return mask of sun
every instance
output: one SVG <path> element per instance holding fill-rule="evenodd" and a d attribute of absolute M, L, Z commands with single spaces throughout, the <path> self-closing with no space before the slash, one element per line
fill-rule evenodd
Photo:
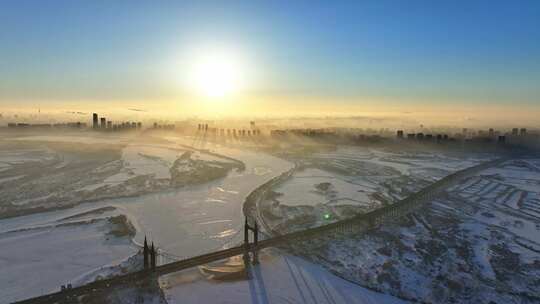
<path fill-rule="evenodd" d="M 194 60 L 190 75 L 191 88 L 198 94 L 211 98 L 221 98 L 233 95 L 241 90 L 244 84 L 243 73 L 243 67 L 239 59 L 229 53 L 214 51 L 216 52 L 208 52 L 200 56 Z"/>

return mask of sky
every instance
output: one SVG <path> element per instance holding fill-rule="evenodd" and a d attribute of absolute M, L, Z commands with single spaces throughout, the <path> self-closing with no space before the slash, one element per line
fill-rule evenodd
<path fill-rule="evenodd" d="M 540 115 L 540 1 L 385 1 L 246 1 L 38 0 L 2 0 L 0 4 L 0 103 L 7 107 L 27 106 L 80 108 L 95 105 L 123 107 L 130 104 L 149 110 L 160 104 L 167 105 L 167 111 L 227 113 L 234 109 L 250 112 L 324 113 L 384 110 L 393 111 L 428 109 L 435 111 L 477 111 L 488 107 L 500 112 L 510 109 L 520 115 Z M 242 87 L 217 101 L 195 94 L 185 79 L 198 55 L 211 52 L 233 54 L 243 78 Z"/>

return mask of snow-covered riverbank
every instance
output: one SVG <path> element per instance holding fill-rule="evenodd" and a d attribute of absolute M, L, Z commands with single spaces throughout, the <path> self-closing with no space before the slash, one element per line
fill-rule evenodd
<path fill-rule="evenodd" d="M 253 267 L 249 271 L 251 279 L 228 282 L 211 280 L 205 277 L 197 269 L 193 269 L 165 276 L 160 281 L 167 300 L 169 304 L 238 303 L 265 304 L 272 303 L 308 303 L 331 304 L 373 304 L 384 303 L 388 304 L 407 303 L 396 298 L 366 289 L 335 276 L 321 267 L 296 256 L 289 255 L 275 249 L 267 249 L 261 255 L 261 264 Z"/>

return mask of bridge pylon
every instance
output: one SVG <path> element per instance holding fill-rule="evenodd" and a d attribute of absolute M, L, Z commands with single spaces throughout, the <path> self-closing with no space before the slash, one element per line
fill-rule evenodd
<path fill-rule="evenodd" d="M 244 253 L 243 257 L 246 267 L 249 267 L 249 263 L 252 262 L 254 264 L 259 264 L 258 251 L 259 228 L 256 222 L 252 225 L 249 224 L 246 216 L 244 227 Z M 250 230 L 254 235 L 252 244 L 250 244 L 249 239 L 249 234 Z M 250 256 L 250 250 L 253 258 L 251 262 Z"/>
<path fill-rule="evenodd" d="M 143 251 L 144 261 L 143 266 L 145 271 L 146 270 L 149 268 L 149 249 L 146 236 L 145 235 L 144 242 Z"/>
<path fill-rule="evenodd" d="M 156 257 L 156 252 L 153 241 L 151 247 L 150 251 L 150 255 L 151 259 L 150 264 L 152 272 L 153 271 L 155 271 L 156 267 L 156 261 L 157 255 Z"/>
<path fill-rule="evenodd" d="M 149 271 L 147 270 L 155 271 L 157 263 L 157 251 L 155 247 L 154 248 L 154 243 L 152 242 L 151 246 L 149 246 L 147 240 L 146 236 L 145 236 L 143 248 L 143 256 L 144 260 L 143 263 L 143 267 L 144 271 Z"/>

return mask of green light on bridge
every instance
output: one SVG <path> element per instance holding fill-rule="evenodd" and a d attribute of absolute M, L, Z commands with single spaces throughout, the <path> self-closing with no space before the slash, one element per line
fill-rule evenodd
<path fill-rule="evenodd" d="M 327 213 L 323 215 L 323 217 L 325 220 L 329 220 L 331 216 L 329 213 Z"/>

